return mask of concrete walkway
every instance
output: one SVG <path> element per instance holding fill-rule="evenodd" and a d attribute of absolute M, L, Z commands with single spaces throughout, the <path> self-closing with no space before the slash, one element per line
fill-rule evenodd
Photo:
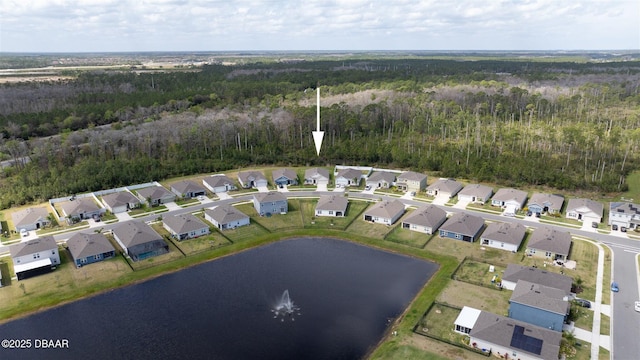
<path fill-rule="evenodd" d="M 591 331 L 575 328 L 571 330 L 576 339 L 591 343 L 591 360 L 599 360 L 599 347 L 601 346 L 609 351 L 611 350 L 611 343 L 609 335 L 600 335 L 601 321 L 601 314 L 610 315 L 610 305 L 602 304 L 602 297 L 604 270 L 604 250 L 601 244 L 595 243 L 599 250 L 598 257 L 598 267 L 597 267 L 595 300 L 592 304 L 592 308 L 594 312 L 593 317 L 593 323 Z"/>

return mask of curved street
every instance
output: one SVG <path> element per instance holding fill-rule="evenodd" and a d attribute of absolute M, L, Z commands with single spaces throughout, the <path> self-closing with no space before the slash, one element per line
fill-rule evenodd
<path fill-rule="evenodd" d="M 617 233 L 613 235 L 600 233 L 589 228 L 589 230 L 571 228 L 557 224 L 544 223 L 543 225 L 565 231 L 569 231 L 572 235 L 591 239 L 610 248 L 612 255 L 612 279 L 619 284 L 620 292 L 611 294 L 611 333 L 609 345 L 612 359 L 635 359 L 640 352 L 640 319 L 640 314 L 634 311 L 634 302 L 640 298 L 640 287 L 638 275 L 637 257 L 640 252 L 640 242 L 628 238 L 624 233 Z M 481 215 L 485 220 L 519 223 L 527 227 L 537 227 L 538 223 L 530 220 L 513 217 L 507 217 L 490 213 L 432 204 L 450 213 L 467 212 Z M 224 204 L 230 204 L 251 201 L 253 192 L 222 200 L 206 201 L 201 204 L 183 208 L 173 208 L 161 215 L 170 214 L 174 215 L 192 212 L 196 209 Z M 355 191 L 348 191 L 349 197 L 367 200 L 398 199 L 397 197 L 378 193 L 374 194 Z M 282 194 L 289 198 L 300 197 L 318 197 L 322 195 L 336 194 L 332 191 L 286 191 Z M 63 242 L 76 232 L 86 231 L 87 227 L 79 230 L 54 235 L 56 242 Z M 399 199 L 407 206 L 419 206 L 430 204 L 427 202 L 404 198 Z M 119 222 L 109 223 L 94 223 L 92 228 L 101 228 L 106 231 L 112 230 Z M 148 222 L 157 219 L 159 215 L 155 214 L 136 218 L 136 220 Z M 0 246 L 0 255 L 8 252 L 8 246 Z M 592 358 L 597 359 L 597 351 L 592 351 Z M 609 289 L 609 284 L 601 284 L 605 289 Z M 608 337 L 595 336 L 602 341 Z M 599 324 L 599 313 L 594 322 Z"/>

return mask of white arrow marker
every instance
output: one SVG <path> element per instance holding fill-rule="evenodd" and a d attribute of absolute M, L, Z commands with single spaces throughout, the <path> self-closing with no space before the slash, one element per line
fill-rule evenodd
<path fill-rule="evenodd" d="M 319 153 L 321 148 L 324 135 L 324 131 L 320 131 L 320 89 L 318 86 L 317 91 L 317 130 L 312 132 L 317 154 L 319 157 Z"/>

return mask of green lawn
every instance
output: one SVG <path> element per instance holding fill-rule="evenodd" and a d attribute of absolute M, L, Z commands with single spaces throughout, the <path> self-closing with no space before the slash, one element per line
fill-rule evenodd
<path fill-rule="evenodd" d="M 300 209 L 300 202 L 296 199 L 290 199 L 288 202 L 288 210 L 287 214 L 273 214 L 269 217 L 265 216 L 261 217 L 256 211 L 252 203 L 236 205 L 237 209 L 249 216 L 258 224 L 272 232 L 290 229 L 303 228 L 302 213 Z"/>
<path fill-rule="evenodd" d="M 453 276 L 457 280 L 467 282 L 474 284 L 482 284 L 486 286 L 493 286 L 501 281 L 501 276 L 507 268 L 505 267 L 487 263 L 470 260 L 465 260 Z M 490 265 L 494 265 L 494 271 L 490 273 Z"/>
<path fill-rule="evenodd" d="M 234 242 L 239 242 L 266 235 L 270 232 L 261 225 L 257 223 L 254 219 L 250 219 L 251 222 L 250 225 L 238 227 L 234 229 L 230 229 L 221 231 L 222 234 L 229 239 Z"/>
<path fill-rule="evenodd" d="M 407 245 L 418 248 L 424 248 L 428 241 L 432 239 L 435 235 L 431 235 L 403 228 L 399 225 L 395 227 L 394 226 L 393 230 L 386 235 L 385 240 Z"/>
<path fill-rule="evenodd" d="M 309 199 L 300 199 L 299 202 L 305 229 L 306 228 L 331 228 L 343 230 L 356 218 L 361 216 L 361 213 L 365 210 L 368 205 L 366 202 L 354 200 L 349 201 L 345 217 L 331 217 L 325 216 L 315 217 L 315 208 L 317 204 L 317 200 Z"/>
<path fill-rule="evenodd" d="M 454 331 L 454 323 L 457 317 L 460 313 L 459 309 L 439 304 L 434 304 L 425 316 L 421 321 L 417 329 L 418 334 L 419 333 L 427 334 L 434 337 L 462 345 L 467 345 L 464 341 L 465 336 Z"/>

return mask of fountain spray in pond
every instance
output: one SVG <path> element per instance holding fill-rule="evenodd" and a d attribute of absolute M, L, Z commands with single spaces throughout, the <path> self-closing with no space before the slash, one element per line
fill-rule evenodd
<path fill-rule="evenodd" d="M 287 317 L 294 321 L 296 315 L 301 315 L 299 307 L 295 305 L 293 301 L 290 299 L 288 290 L 285 290 L 282 295 L 281 299 L 272 311 L 274 314 L 274 318 L 281 317 L 281 321 L 284 321 Z"/>

